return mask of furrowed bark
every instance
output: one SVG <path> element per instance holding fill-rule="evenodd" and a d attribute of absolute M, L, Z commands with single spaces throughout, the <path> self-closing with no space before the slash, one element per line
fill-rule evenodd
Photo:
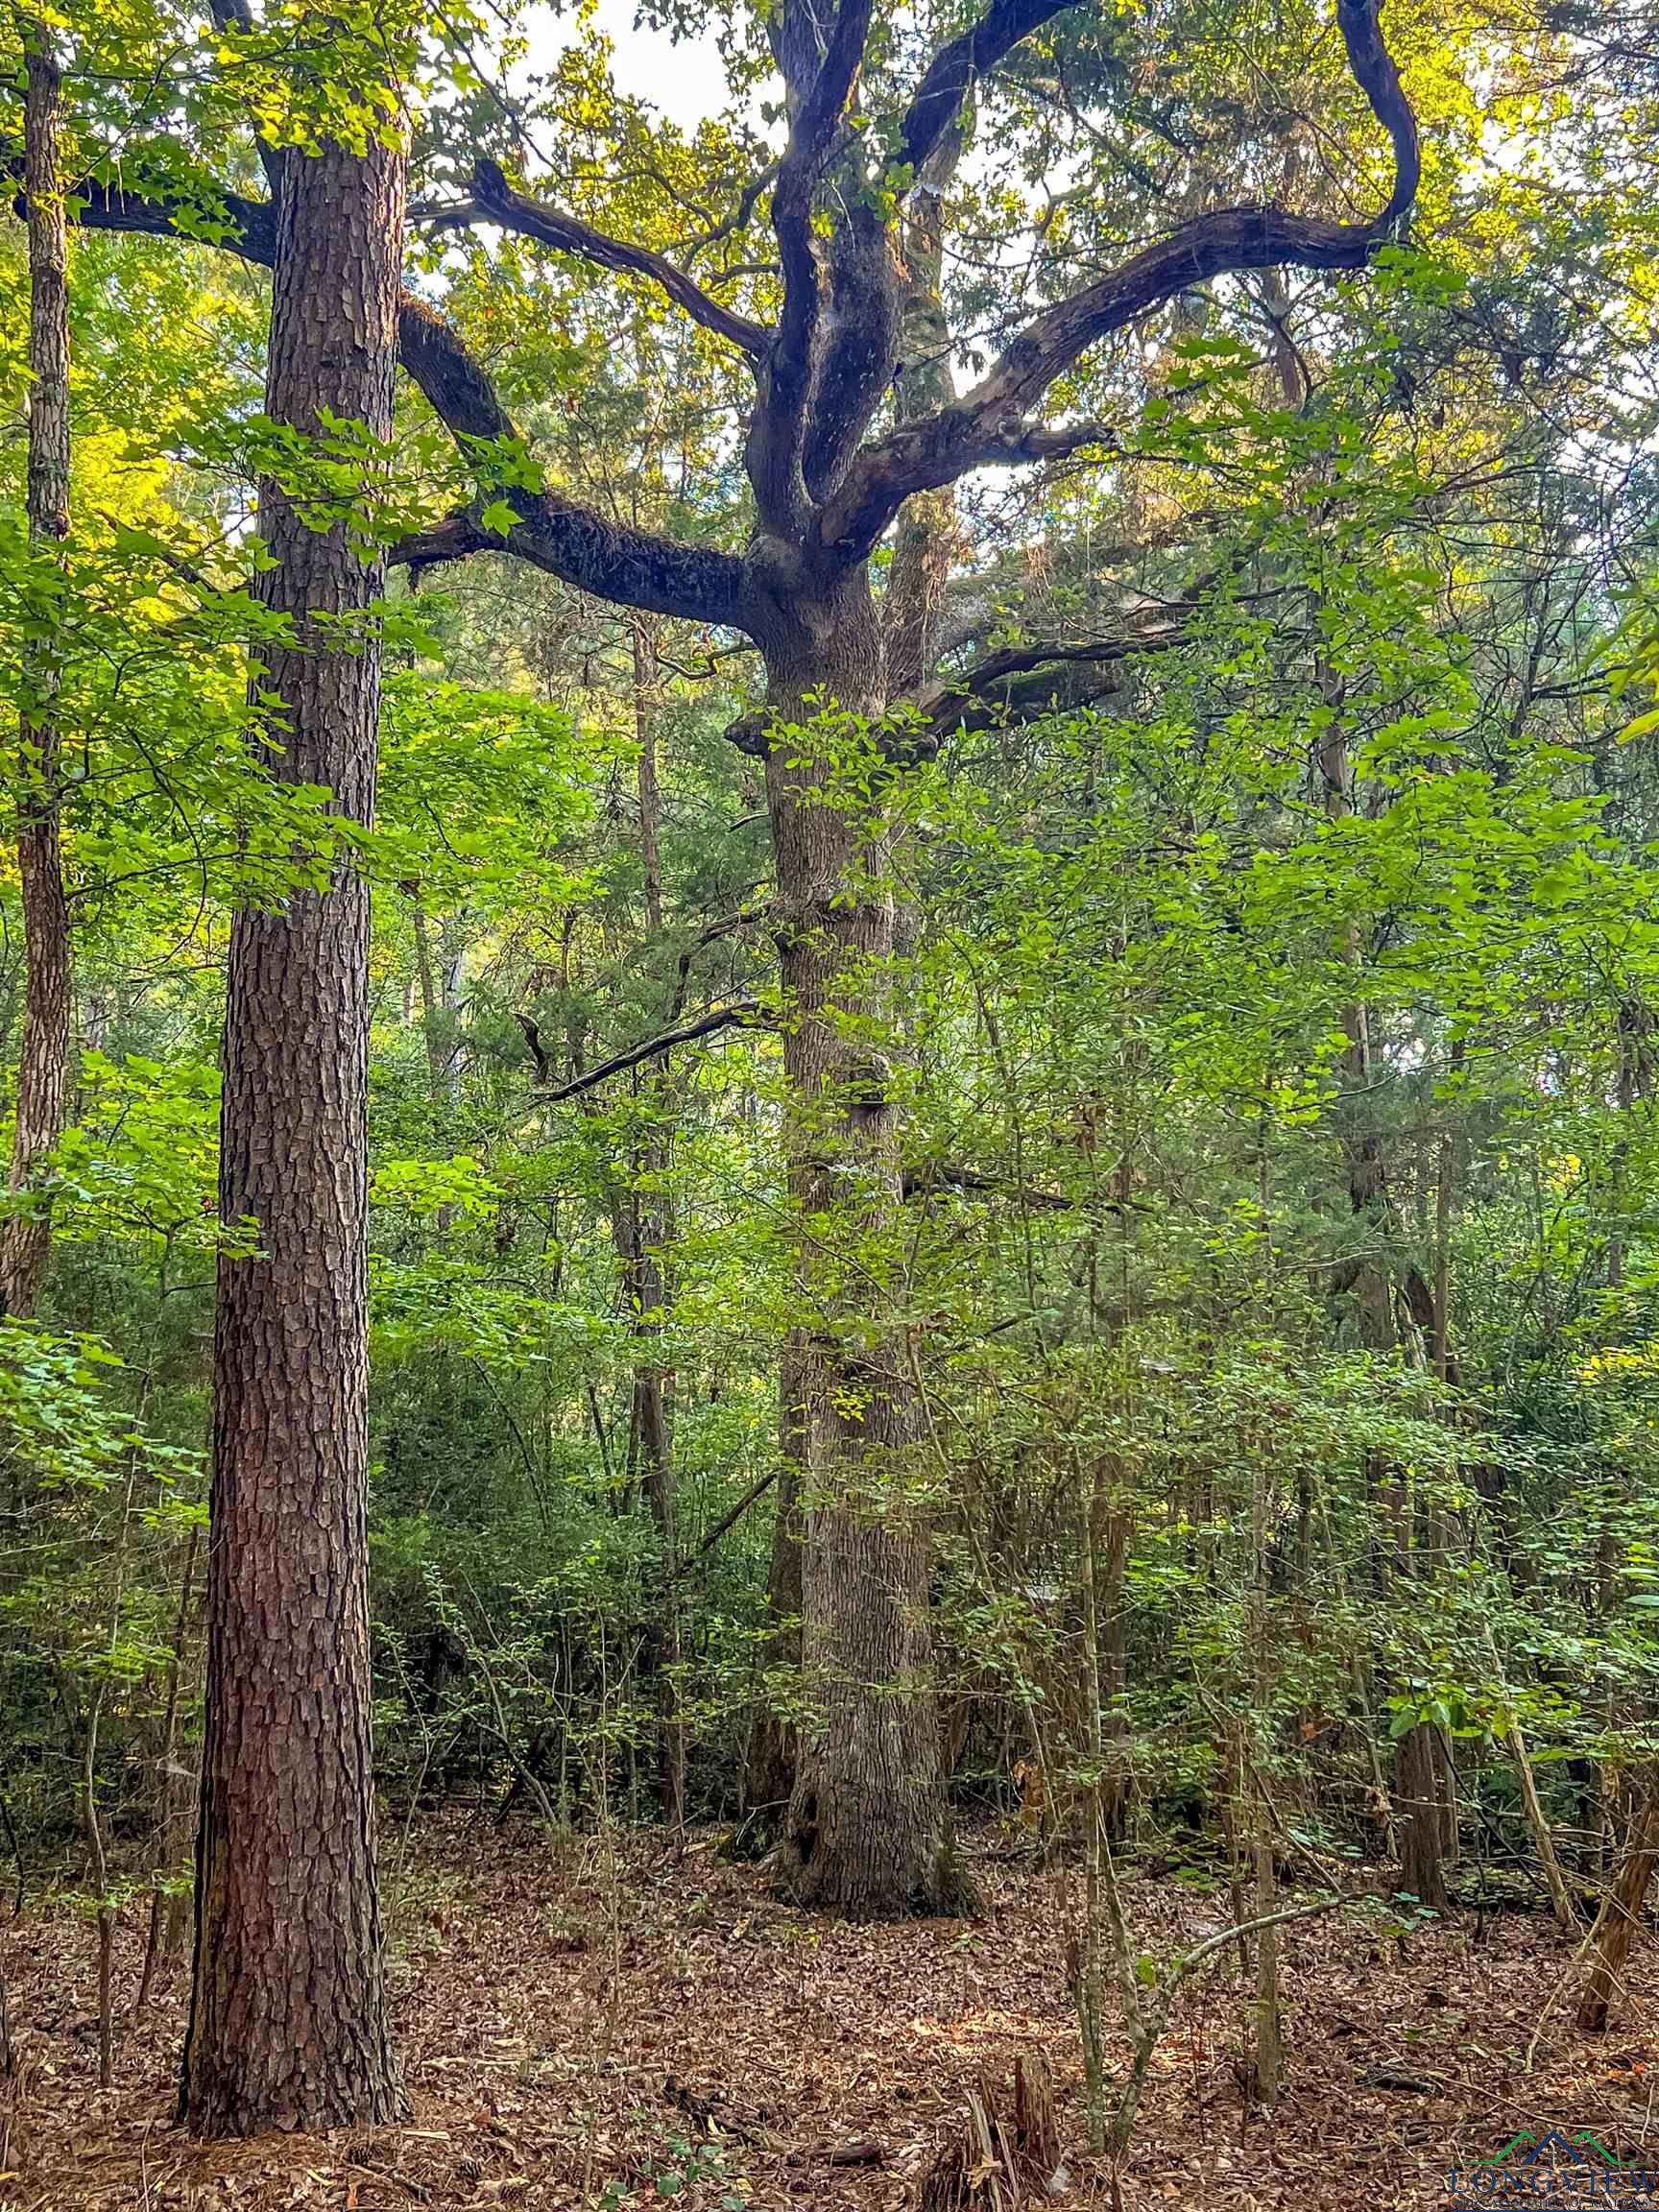
<path fill-rule="evenodd" d="M 60 643 L 53 627 L 25 644 L 19 737 L 16 849 L 21 885 L 26 980 L 14 1137 L 7 1190 L 13 1205 L 0 1229 L 0 1299 L 8 1315 L 27 1319 L 36 1312 L 50 1247 L 49 1201 L 38 1188 L 39 1167 L 62 1137 L 66 1120 L 72 983 L 72 950 L 60 841 Z M 67 221 L 60 173 L 61 73 L 43 26 L 31 26 L 26 66 L 25 142 L 31 301 L 27 513 L 31 547 L 46 557 L 69 536 L 70 425 Z"/>
<path fill-rule="evenodd" d="M 799 1352 L 792 1339 L 781 1349 L 779 1371 L 779 1448 L 781 1460 L 768 1585 L 768 1627 L 761 1650 L 762 1663 L 770 1669 L 798 1671 L 800 1664 L 804 1539 L 801 1522 L 801 1466 L 805 1444 Z M 766 1829 L 777 1830 L 792 1794 L 796 1756 L 796 1728 L 763 1686 L 755 1702 L 746 1752 L 744 1792 L 745 1814 L 761 1815 Z"/>
<path fill-rule="evenodd" d="M 195 1975 L 181 2093 L 182 2118 L 209 2136 L 385 2121 L 401 2106 L 384 2004 L 373 1814 L 367 1571 L 367 1204 L 368 885 L 346 860 L 325 892 L 298 891 L 278 910 L 241 910 L 233 923 L 228 985 L 220 1200 L 222 1218 L 257 1224 L 258 1256 L 221 1259 L 216 1320 L 214 1456 Z M 325 406 L 384 440 L 390 431 L 405 187 L 405 154 L 376 140 L 359 156 L 332 142 L 285 165 L 276 258 L 266 409 L 274 420 L 309 433 Z M 260 582 L 270 607 L 291 618 L 291 640 L 272 649 L 262 686 L 281 699 L 271 775 L 330 787 L 340 816 L 372 821 L 379 701 L 379 654 L 373 617 L 384 570 L 350 545 L 344 521 L 309 530 L 276 484 L 261 491 L 261 533 L 276 564 Z M 342 650 L 329 621 L 361 618 L 355 650 Z"/>
<path fill-rule="evenodd" d="M 799 1362 L 805 1544 L 802 1600 L 805 1713 L 780 1872 L 799 1902 L 853 1915 L 945 1909 L 951 1895 L 927 1606 L 928 1537 L 924 1517 L 906 1497 L 905 1467 L 916 1441 L 916 1409 L 881 1247 L 902 1205 L 899 1112 L 886 1058 L 875 1045 L 889 1018 L 895 908 L 881 827 L 847 803 L 809 733 L 775 742 L 767 763 L 790 1103 L 787 1140 L 790 1195 L 801 1225 L 798 1263 L 803 1324 L 792 1358 Z M 767 658 L 773 709 L 786 722 L 808 725 L 821 700 L 865 715 L 880 711 L 886 681 L 877 613 L 862 574 L 773 643 Z"/>

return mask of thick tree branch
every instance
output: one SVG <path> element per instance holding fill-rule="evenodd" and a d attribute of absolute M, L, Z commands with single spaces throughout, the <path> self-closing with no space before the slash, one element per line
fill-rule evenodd
<path fill-rule="evenodd" d="M 842 140 L 844 121 L 856 83 L 871 24 L 872 0 L 839 0 L 820 60 L 817 17 L 808 0 L 787 0 L 775 43 L 790 109 L 790 136 L 772 193 L 771 219 L 779 246 L 784 301 L 769 353 L 748 451 L 749 470 L 763 518 L 771 528 L 793 532 L 804 526 L 810 511 L 805 461 L 809 420 L 823 349 L 821 326 L 829 301 L 830 272 L 814 228 L 818 190 Z M 854 225 L 853 212 L 845 211 L 842 223 Z"/>
<path fill-rule="evenodd" d="M 513 489 L 502 493 L 518 517 L 504 536 L 484 528 L 477 507 L 466 509 L 391 547 L 387 560 L 418 576 L 426 569 L 486 551 L 508 552 L 558 579 L 609 603 L 703 624 L 735 626 L 741 621 L 744 574 L 741 560 L 717 549 L 681 544 L 641 531 L 613 525 L 593 511 L 550 491 Z"/>
<path fill-rule="evenodd" d="M 1420 165 L 1415 123 L 1378 27 L 1378 0 L 1336 0 L 1349 63 L 1390 139 L 1395 166 L 1393 187 L 1382 211 L 1368 222 L 1342 224 L 1266 205 L 1219 209 L 1190 220 L 1130 258 L 1122 267 L 1040 313 L 1018 334 L 983 379 L 957 403 L 920 422 L 897 429 L 862 452 L 819 523 L 823 543 L 846 561 L 867 556 L 906 497 L 954 481 L 971 469 L 994 463 L 1049 458 L 1095 440 L 1092 426 L 1048 431 L 1027 420 L 1051 384 L 1098 341 L 1193 285 L 1224 276 L 1284 265 L 1333 270 L 1362 268 L 1415 197 Z"/>
<path fill-rule="evenodd" d="M 130 234 L 174 236 L 217 247 L 258 266 L 272 266 L 276 238 L 273 204 L 216 187 L 197 199 L 179 193 L 146 195 L 102 180 L 83 179 L 67 186 L 71 218 L 84 228 Z M 20 180 L 20 163 L 8 163 L 7 173 Z M 20 193 L 15 204 L 20 214 L 26 204 Z"/>
<path fill-rule="evenodd" d="M 975 730 L 1009 721 L 1024 721 L 1039 717 L 1057 705 L 1076 707 L 1116 687 L 1116 670 L 1127 660 L 1170 649 L 1184 642 L 1189 633 L 1184 623 L 1172 622 L 1127 637 L 1013 649 L 990 656 L 954 678 L 932 686 L 915 702 L 924 721 L 923 739 L 935 745 L 961 729 Z"/>
<path fill-rule="evenodd" d="M 1074 0 L 995 0 L 982 19 L 938 50 L 932 58 L 903 119 L 901 132 L 902 159 L 918 174 L 954 124 L 975 82 L 995 68 L 1024 36 L 1074 4 Z"/>
<path fill-rule="evenodd" d="M 770 342 L 766 328 L 709 298 L 688 275 L 660 254 L 646 248 L 611 238 L 581 220 L 545 206 L 514 187 L 494 161 L 479 158 L 472 175 L 473 207 L 479 217 L 601 268 L 641 276 L 651 281 L 698 324 L 741 349 L 752 360 L 759 360 Z"/>
<path fill-rule="evenodd" d="M 519 517 L 506 539 L 484 529 L 471 510 L 457 515 L 392 549 L 391 561 L 418 569 L 490 549 L 509 551 L 598 598 L 700 623 L 732 627 L 738 621 L 743 571 L 735 556 L 614 526 L 598 514 L 551 491 L 512 488 L 504 494 Z M 71 205 L 85 228 L 152 235 L 201 238 L 257 265 L 270 266 L 276 246 L 272 204 L 227 192 L 193 200 L 178 194 L 147 196 L 87 179 L 71 187 Z M 406 290 L 399 302 L 398 338 L 402 364 L 446 428 L 466 446 L 517 440 L 517 429 L 490 376 L 451 325 L 430 305 Z"/>

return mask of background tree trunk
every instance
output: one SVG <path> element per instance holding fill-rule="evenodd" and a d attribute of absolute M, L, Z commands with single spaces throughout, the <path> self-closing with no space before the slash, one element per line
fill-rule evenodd
<path fill-rule="evenodd" d="M 60 1142 L 66 1121 L 72 974 L 69 918 L 62 874 L 59 805 L 60 735 L 57 715 L 60 678 L 58 639 L 52 629 L 25 645 L 18 765 L 17 844 L 25 950 L 26 984 L 14 1137 L 8 1188 L 14 1202 L 29 1193 L 40 1163 Z M 31 301 L 27 510 L 31 544 L 37 548 L 60 544 L 69 537 L 70 428 L 67 224 L 60 172 L 61 77 L 43 26 L 30 27 L 25 108 L 25 150 Z M 28 1210 L 12 1213 L 0 1228 L 0 1298 L 8 1314 L 27 1318 L 36 1311 L 50 1245 L 50 1218 L 38 1194 Z"/>
<path fill-rule="evenodd" d="M 1577 2009 L 1577 2026 L 1596 2033 L 1606 2029 L 1611 2002 L 1624 1987 L 1624 1972 L 1659 1855 L 1659 1779 L 1649 1777 L 1644 1798 L 1634 1816 L 1625 1853 L 1599 1912 L 1592 1937 L 1593 1960 Z"/>
<path fill-rule="evenodd" d="M 1445 1912 L 1449 1903 L 1445 1878 L 1443 1792 L 1435 1748 L 1435 1730 L 1431 1723 L 1418 1722 L 1401 1736 L 1396 1752 L 1396 1796 L 1401 1850 L 1401 1886 L 1430 1910 Z"/>
<path fill-rule="evenodd" d="M 282 908 L 236 915 L 227 988 L 221 1216 L 258 1223 L 259 1256 L 221 1261 L 215 1347 L 215 1456 L 207 1611 L 207 1669 L 194 1985 L 181 2095 L 184 2118 L 209 2135 L 380 2121 L 401 2103 L 385 2014 L 373 1823 L 368 1596 L 366 1204 L 369 892 L 353 865 L 342 861 L 326 893 L 297 892 Z M 311 432 L 324 406 L 385 438 L 390 426 L 405 186 L 405 155 L 373 139 L 361 156 L 333 144 L 286 157 L 278 225 L 266 407 L 275 421 Z M 340 815 L 373 819 L 380 661 L 370 632 L 358 652 L 334 651 L 317 618 L 361 614 L 380 597 L 382 567 L 362 561 L 342 521 L 311 531 L 277 487 L 262 488 L 261 531 L 276 563 L 262 582 L 270 605 L 293 618 L 293 641 L 272 650 L 267 686 L 284 702 L 274 775 L 331 787 Z"/>

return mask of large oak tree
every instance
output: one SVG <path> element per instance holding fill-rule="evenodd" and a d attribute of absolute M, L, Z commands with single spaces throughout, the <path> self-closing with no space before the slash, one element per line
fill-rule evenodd
<path fill-rule="evenodd" d="M 1084 456 L 1108 435 L 1066 397 L 1093 349 L 1193 287 L 1273 268 L 1358 271 L 1393 233 L 1417 191 L 1417 133 L 1371 0 L 1337 0 L 1347 63 L 1390 143 L 1393 178 L 1372 215 L 1346 222 L 1269 203 L 1198 212 L 1025 315 L 974 383 L 955 394 L 947 365 L 967 349 L 945 323 L 936 278 L 942 187 L 960 154 L 979 93 L 1072 12 L 1066 0 L 997 0 L 901 77 L 894 31 L 868 0 L 782 0 L 765 18 L 787 133 L 781 157 L 743 190 L 732 223 L 764 222 L 771 231 L 771 312 L 751 317 L 656 247 L 605 234 L 479 158 L 466 202 L 432 211 L 445 225 L 492 225 L 558 254 L 639 280 L 739 358 L 754 381 L 742 453 L 752 507 L 747 541 L 729 549 L 616 525 L 514 462 L 466 505 L 397 549 L 412 570 L 501 549 L 611 604 L 744 636 L 759 651 L 764 698 L 729 734 L 763 760 L 776 859 L 774 909 L 789 1094 L 788 1176 L 798 1228 L 801 1329 L 790 1356 L 806 1521 L 802 1628 L 810 1717 L 802 1731 L 783 1860 L 791 1887 L 804 1901 L 860 1913 L 939 1906 L 950 1891 L 927 1619 L 928 1534 L 903 1479 L 918 1421 L 903 1334 L 881 1265 L 846 1267 L 835 1252 L 880 1253 L 901 1199 L 900 1116 L 890 1066 L 872 1043 L 887 1030 L 897 917 L 879 811 L 840 804 L 832 744 L 813 736 L 813 720 L 833 708 L 879 732 L 898 697 L 919 698 L 922 740 L 964 710 L 935 681 L 942 528 L 950 488 L 976 472 Z M 524 453 L 523 441 L 492 377 L 437 307 L 406 289 L 397 320 L 401 363 L 472 465 Z M 84 222 L 160 232 L 180 225 L 181 202 L 94 175 L 83 186 Z M 276 255 L 279 229 L 270 203 L 222 192 L 225 243 L 258 263 Z M 1019 684 L 1045 656 L 1012 653 L 984 661 L 981 688 Z M 897 591 L 872 589 L 872 559 L 895 531 Z M 1110 658 L 1122 644 L 1080 640 L 1075 657 Z M 818 1232 L 831 1218 L 845 1231 L 830 1250 Z"/>

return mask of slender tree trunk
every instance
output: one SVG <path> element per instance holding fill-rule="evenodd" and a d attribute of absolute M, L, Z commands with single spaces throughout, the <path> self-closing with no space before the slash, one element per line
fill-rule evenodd
<path fill-rule="evenodd" d="M 1278 1905 L 1272 1806 L 1261 1773 L 1257 1747 L 1247 1744 L 1255 1880 L 1254 1915 L 1262 1922 L 1257 1936 L 1252 2075 L 1255 2098 L 1269 2109 L 1279 2103 L 1283 2067 L 1283 2028 L 1280 1993 L 1279 1930 L 1270 1920 Z M 1267 1548 L 1271 1475 L 1264 1443 L 1252 1456 L 1252 1637 L 1255 1648 L 1255 1679 L 1252 1687 L 1259 1721 L 1270 1722 L 1275 1677 L 1270 1636 L 1269 1570 Z"/>
<path fill-rule="evenodd" d="M 1082 1612 L 1081 1723 L 1079 1747 L 1087 1773 L 1081 1793 L 1084 1829 L 1084 1880 L 1082 1923 L 1076 1942 L 1074 1991 L 1082 2054 L 1089 2149 L 1094 2155 L 1104 2153 L 1108 2143 L 1104 2021 L 1103 1921 L 1106 1893 L 1113 1881 L 1102 1789 L 1105 1761 L 1102 1718 L 1106 1688 L 1103 1671 L 1098 1546 L 1105 1506 L 1103 1463 L 1098 1454 L 1086 1480 L 1079 1460 L 1078 1522 Z"/>
<path fill-rule="evenodd" d="M 448 1100 L 451 1054 L 443 1040 L 443 1013 L 433 963 L 430 929 L 419 884 L 411 887 L 411 916 L 421 1013 L 422 1035 L 427 1065 L 429 1094 L 434 1106 L 442 1108 Z"/>
<path fill-rule="evenodd" d="M 29 1317 L 36 1311 L 49 1250 L 50 1222 L 44 1197 L 33 1191 L 40 1164 L 61 1139 L 66 1121 L 72 976 L 69 919 L 63 881 L 60 824 L 59 642 L 51 623 L 25 647 L 18 770 L 17 842 L 25 950 L 26 984 L 14 1137 L 8 1188 L 16 1208 L 0 1226 L 0 1300 L 11 1316 Z M 59 546 L 69 535 L 70 428 L 67 224 L 60 173 L 61 79 L 43 26 L 29 31 L 25 108 L 25 149 L 31 305 L 27 514 L 32 547 Z"/>
<path fill-rule="evenodd" d="M 166 1695 L 158 1761 L 161 1776 L 161 1796 L 156 1841 L 157 1863 L 152 1893 L 150 1920 L 138 1991 L 133 2004 L 134 2021 L 144 2012 L 157 1968 L 163 1957 L 177 1957 L 184 1948 L 185 1922 L 180 1909 L 184 1899 L 170 1886 L 188 1860 L 192 1797 L 188 1775 L 179 1763 L 179 1721 L 200 1547 L 200 1528 L 193 1526 L 187 1541 L 166 1674 Z"/>
<path fill-rule="evenodd" d="M 1443 1846 L 1444 1833 L 1442 1788 L 1435 1750 L 1435 1731 L 1431 1724 L 1419 1722 L 1401 1736 L 1396 1754 L 1396 1796 L 1401 1856 L 1401 1886 L 1426 1908 L 1441 1913 L 1448 1910 Z"/>
<path fill-rule="evenodd" d="M 1532 1764 L 1519 1724 L 1511 1721 L 1506 1733 L 1506 1744 L 1516 1765 L 1527 1824 L 1544 1876 L 1553 1913 L 1563 1934 L 1575 1943 L 1582 1934 L 1581 1924 L 1573 1906 L 1552 1836 L 1539 1797 Z"/>
<path fill-rule="evenodd" d="M 1597 2033 L 1606 2028 L 1612 2000 L 1623 1990 L 1625 1968 L 1659 1856 L 1659 1783 L 1650 1779 L 1645 1798 L 1634 1819 L 1624 1857 L 1599 1915 L 1593 1935 L 1593 1963 L 1577 2010 L 1579 2029 Z"/>
<path fill-rule="evenodd" d="M 635 1190 L 615 1192 L 612 1206 L 614 1241 L 621 1263 L 635 1350 L 631 1395 L 630 1455 L 652 1524 L 657 1557 L 646 1592 L 643 1671 L 653 1687 L 656 1708 L 656 1765 L 662 1817 L 679 1827 L 685 1813 L 685 1741 L 680 1710 L 681 1612 L 675 1485 L 660 1337 L 667 1289 L 661 1264 L 668 1232 L 659 1185 L 665 1163 L 663 1146 L 655 1136 L 643 1146 Z"/>
<path fill-rule="evenodd" d="M 798 1227 L 805 1540 L 802 1601 L 805 1718 L 781 1865 L 787 1887 L 802 1903 L 856 1915 L 942 1909 L 955 1887 L 947 1846 L 928 1611 L 929 1541 L 925 1518 L 907 1497 L 918 1423 L 906 1360 L 893 1313 L 893 1235 L 901 1211 L 900 1114 L 881 1040 L 889 1023 L 895 905 L 881 829 L 836 789 L 833 769 L 810 738 L 774 744 L 766 769 L 776 864 L 785 1069 L 790 1087 L 788 1174 Z M 784 641 L 768 652 L 769 704 L 786 722 L 809 722 L 815 694 L 858 714 L 883 708 L 883 653 L 866 576 L 858 573 L 820 604 L 794 602 Z"/>
<path fill-rule="evenodd" d="M 372 1775 L 367 1527 L 366 1127 L 369 892 L 354 866 L 342 860 L 326 893 L 298 892 L 277 911 L 241 911 L 233 926 L 227 995 L 221 1216 L 258 1224 L 259 1256 L 221 1261 L 215 1348 L 215 1455 L 207 1602 L 206 1688 L 194 1984 L 182 2080 L 182 2115 L 198 2131 L 218 2135 L 384 2121 L 401 2105 L 384 2003 Z M 279 208 L 267 397 L 270 417 L 307 434 L 324 408 L 389 435 L 406 173 L 405 155 L 373 138 L 361 156 L 333 143 L 286 157 Z M 312 531 L 274 483 L 261 496 L 261 533 L 276 562 L 262 582 L 271 606 L 293 620 L 292 642 L 272 648 L 265 687 L 282 701 L 277 776 L 330 787 L 342 817 L 373 819 L 380 658 L 367 625 L 353 652 L 339 651 L 327 625 L 373 608 L 383 570 L 359 557 L 342 522 Z"/>
<path fill-rule="evenodd" d="M 661 1352 L 661 1316 L 669 1295 L 664 1264 L 673 1231 L 664 1182 L 669 1162 L 669 1093 L 661 1070 L 645 1080 L 642 1101 L 651 1119 L 628 1210 L 631 1228 L 632 1302 L 639 1346 L 633 1385 L 633 1428 L 637 1446 L 641 1485 L 657 1541 L 657 1574 L 648 1626 L 647 1656 L 656 1686 L 658 1786 L 663 1817 L 679 1828 L 685 1816 L 685 1736 L 680 1711 L 682 1639 L 676 1498 L 666 1385 Z M 661 838 L 661 814 L 658 743 L 661 695 L 657 636 L 641 618 L 633 627 L 640 853 L 647 926 L 653 942 L 661 942 L 665 925 Z"/>
<path fill-rule="evenodd" d="M 661 704 L 661 676 L 657 637 L 643 617 L 636 617 L 632 630 L 637 736 L 638 741 L 637 782 L 640 854 L 647 927 L 653 940 L 661 938 L 664 926 L 663 883 L 661 851 L 661 804 L 657 721 Z"/>

